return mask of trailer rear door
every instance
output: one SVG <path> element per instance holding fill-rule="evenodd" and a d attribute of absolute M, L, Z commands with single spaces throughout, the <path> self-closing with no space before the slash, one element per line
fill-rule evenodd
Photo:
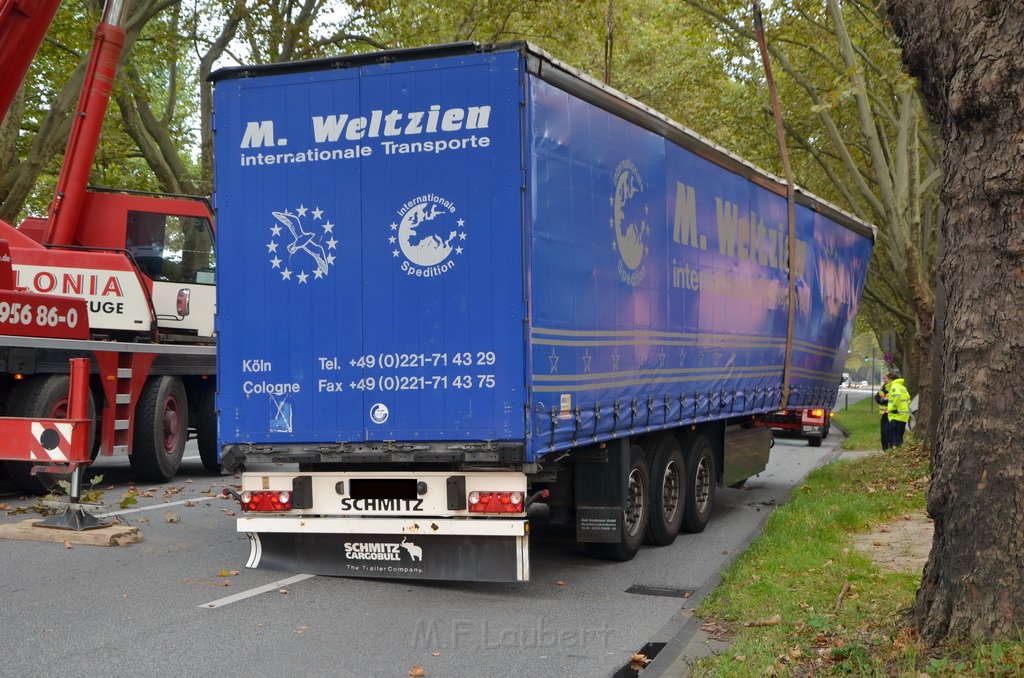
<path fill-rule="evenodd" d="M 513 51 L 304 71 L 287 70 L 218 81 L 215 94 L 217 156 L 219 389 L 220 443 L 522 440 L 525 432 L 524 337 L 522 92 L 520 54 Z"/>

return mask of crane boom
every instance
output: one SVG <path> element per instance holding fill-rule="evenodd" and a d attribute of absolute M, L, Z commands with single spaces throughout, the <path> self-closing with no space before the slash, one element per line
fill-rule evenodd
<path fill-rule="evenodd" d="M 0 64 L 4 65 L 0 72 L 0 121 L 2 121 L 15 98 L 27 71 L 47 31 L 60 4 L 60 0 L 0 0 Z"/>
<path fill-rule="evenodd" d="M 125 32 L 121 26 L 125 7 L 123 0 L 109 0 L 105 5 L 102 18 L 96 29 L 86 73 L 66 149 L 63 163 L 49 211 L 49 217 L 43 243 L 55 245 L 72 245 L 74 241 L 91 168 L 98 145 L 125 38 Z"/>

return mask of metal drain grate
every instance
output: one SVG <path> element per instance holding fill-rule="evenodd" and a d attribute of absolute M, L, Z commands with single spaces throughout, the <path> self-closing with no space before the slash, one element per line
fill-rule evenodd
<path fill-rule="evenodd" d="M 694 591 L 690 590 L 665 587 L 638 585 L 634 585 L 625 590 L 626 593 L 641 595 L 680 598 L 689 598 L 693 595 Z"/>
<path fill-rule="evenodd" d="M 612 678 L 637 678 L 641 673 L 647 664 L 630 662 L 613 674 Z M 651 642 L 643 646 L 637 654 L 645 656 L 648 663 L 656 657 L 666 644 L 662 642 L 657 643 Z"/>

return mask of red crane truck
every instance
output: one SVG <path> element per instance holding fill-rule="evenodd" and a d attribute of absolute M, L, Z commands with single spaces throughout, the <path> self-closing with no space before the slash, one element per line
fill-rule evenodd
<path fill-rule="evenodd" d="M 108 1 L 96 32 L 57 187 L 46 218 L 28 218 L 16 227 L 0 220 L 0 473 L 26 492 L 41 492 L 51 485 L 37 471 L 55 471 L 49 463 L 60 458 L 42 439 L 45 425 L 25 439 L 26 421 L 67 418 L 70 359 L 90 358 L 87 411 L 89 456 L 127 454 L 136 475 L 145 480 L 167 480 L 177 473 L 190 432 L 195 431 L 203 464 L 213 472 L 218 469 L 214 404 L 215 360 L 213 333 L 215 267 L 213 218 L 206 200 L 86 188 L 125 36 L 120 20 L 126 13 L 122 0 Z M 0 0 L 0 117 L 5 115 L 57 10 L 60 0 Z"/>

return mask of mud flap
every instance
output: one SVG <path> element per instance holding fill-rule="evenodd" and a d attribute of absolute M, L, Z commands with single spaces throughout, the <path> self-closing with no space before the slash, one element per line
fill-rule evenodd
<path fill-rule="evenodd" d="M 416 535 L 412 537 L 378 534 L 304 534 L 273 532 L 255 533 L 249 532 L 250 554 L 246 567 L 333 576 L 460 581 L 514 582 L 529 580 L 529 536 L 514 536 Z"/>

